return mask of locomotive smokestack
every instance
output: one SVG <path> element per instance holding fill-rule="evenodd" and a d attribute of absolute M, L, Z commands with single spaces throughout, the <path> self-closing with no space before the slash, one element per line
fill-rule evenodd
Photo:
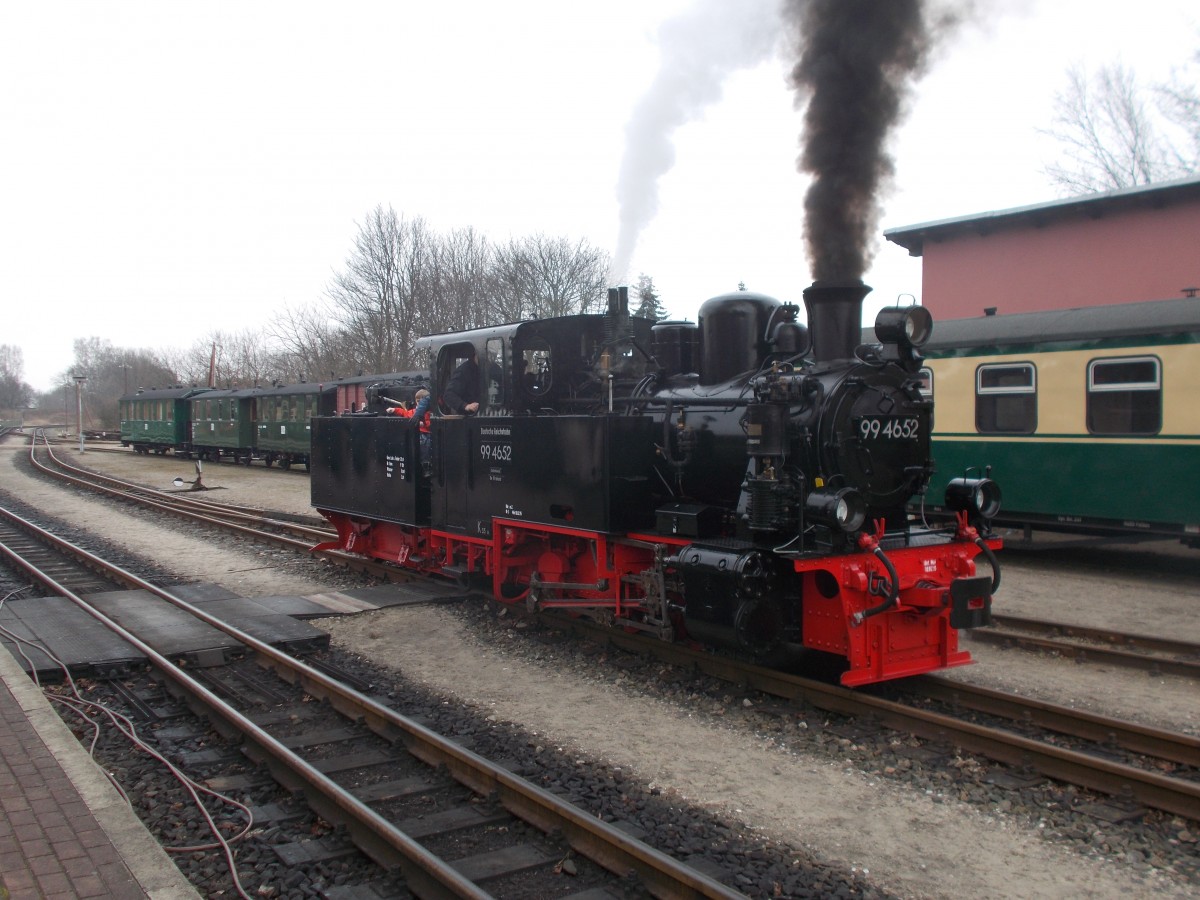
<path fill-rule="evenodd" d="M 901 119 L 912 81 L 923 74 L 931 47 L 942 32 L 956 23 L 962 12 L 948 3 L 923 0 L 788 0 L 782 5 L 800 53 L 790 76 L 797 91 L 797 105 L 805 109 L 799 168 L 813 177 L 805 199 L 805 235 L 812 275 L 817 282 L 858 280 L 865 274 L 871 260 L 879 215 L 879 190 L 894 174 L 886 143 L 895 124 Z"/>
<path fill-rule="evenodd" d="M 871 289 L 860 281 L 817 281 L 802 292 L 808 318 L 808 326 L 812 341 L 814 359 L 817 363 L 852 358 L 860 342 L 861 330 L 862 302 Z"/>

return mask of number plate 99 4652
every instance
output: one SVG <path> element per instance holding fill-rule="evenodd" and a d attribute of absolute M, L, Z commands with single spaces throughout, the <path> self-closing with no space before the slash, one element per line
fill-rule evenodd
<path fill-rule="evenodd" d="M 854 426 L 860 439 L 868 441 L 883 440 L 916 440 L 921 437 L 920 422 L 919 418 L 914 416 L 865 416 L 854 419 Z"/>

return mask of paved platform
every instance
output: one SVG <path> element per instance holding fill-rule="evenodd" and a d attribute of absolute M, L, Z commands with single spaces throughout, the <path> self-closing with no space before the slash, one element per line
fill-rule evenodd
<path fill-rule="evenodd" d="M 15 900 L 85 898 L 154 898 L 160 900 L 200 897 L 87 754 L 40 691 L 6 650 L 0 653 L 0 896 Z"/>

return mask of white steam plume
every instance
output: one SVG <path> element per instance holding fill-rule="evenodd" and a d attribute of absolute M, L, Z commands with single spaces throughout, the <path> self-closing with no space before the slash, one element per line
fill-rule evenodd
<path fill-rule="evenodd" d="M 626 127 L 626 146 L 617 183 L 619 230 L 609 283 L 625 280 L 639 236 L 656 214 L 658 206 L 658 180 L 675 165 L 674 132 L 721 98 L 726 77 L 739 69 L 753 67 L 772 53 L 781 32 L 779 0 L 697 0 L 689 9 L 662 24 L 659 31 L 660 69 L 647 93 L 639 100 Z"/>

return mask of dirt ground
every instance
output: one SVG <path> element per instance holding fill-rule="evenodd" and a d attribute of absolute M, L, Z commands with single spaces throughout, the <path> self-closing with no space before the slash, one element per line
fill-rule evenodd
<path fill-rule="evenodd" d="M 908 898 L 946 898 L 1194 896 L 1188 889 L 1146 881 L 1123 867 L 1047 841 L 1021 821 L 991 814 L 877 779 L 844 764 L 803 757 L 673 705 L 570 672 L 550 671 L 500 645 L 482 645 L 450 611 L 432 607 L 386 610 L 323 622 L 338 644 L 540 735 L 550 744 L 616 765 L 693 803 L 722 812 L 774 838 L 810 848 L 818 857 L 868 871 L 877 884 Z M 1045 563 L 1006 559 L 997 610 L 1096 625 L 1124 626 L 1200 641 L 1200 617 L 1194 615 L 1195 591 L 1182 591 L 1176 578 L 1129 580 L 1113 570 L 1048 577 Z M 979 664 L 956 671 L 953 676 L 1110 714 L 1200 734 L 1200 707 L 1194 683 L 1035 657 L 976 644 L 971 648 Z M 218 554 L 201 538 L 144 524 L 120 510 L 26 476 L 13 467 L 14 444 L 0 451 L 0 488 L 59 513 L 84 515 L 89 527 L 137 552 L 162 560 L 168 551 L 181 571 L 245 594 L 317 592 L 321 585 L 271 571 L 255 548 Z M 306 474 L 223 465 L 206 465 L 203 476 L 213 499 L 301 513 L 310 512 Z M 174 477 L 195 478 L 194 462 L 87 451 L 87 466 L 169 490 Z"/>

